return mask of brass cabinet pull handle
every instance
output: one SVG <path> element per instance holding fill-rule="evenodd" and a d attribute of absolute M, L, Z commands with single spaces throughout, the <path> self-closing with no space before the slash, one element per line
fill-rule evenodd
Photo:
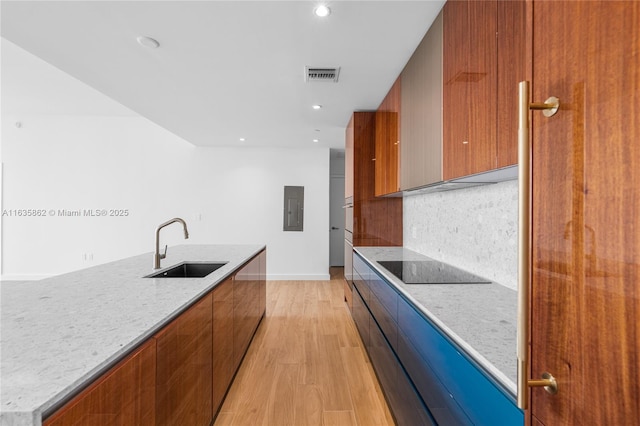
<path fill-rule="evenodd" d="M 537 380 L 528 380 L 528 387 L 543 387 L 549 393 L 553 395 L 557 393 L 558 389 L 557 382 L 555 378 L 550 373 L 546 372 L 542 374 L 542 378 Z"/>
<path fill-rule="evenodd" d="M 531 254 L 531 149 L 529 137 L 530 129 L 529 110 L 542 110 L 544 115 L 548 117 L 555 115 L 559 108 L 560 102 L 558 98 L 551 97 L 544 103 L 530 103 L 530 83 L 526 81 L 519 82 L 518 135 L 519 217 L 518 257 L 518 310 L 517 343 L 518 372 L 517 383 L 517 406 L 522 409 L 527 409 L 528 405 L 529 387 L 535 387 L 544 386 L 547 391 L 553 394 L 557 393 L 558 387 L 556 380 L 550 373 L 544 373 L 542 380 L 528 380 L 529 360 L 529 298 L 531 274 L 530 258 Z"/>

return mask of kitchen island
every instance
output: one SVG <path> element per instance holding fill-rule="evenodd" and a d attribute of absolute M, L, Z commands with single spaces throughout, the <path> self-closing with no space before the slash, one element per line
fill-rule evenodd
<path fill-rule="evenodd" d="M 0 378 L 0 425 L 40 425 L 44 418 L 161 330 L 260 253 L 266 247 L 258 245 L 185 245 L 170 247 L 162 269 L 184 261 L 197 262 L 227 262 L 224 266 L 203 278 L 144 278 L 153 272 L 153 254 L 149 253 L 38 281 L 15 283 L 1 283 L 0 288 L 0 331 L 1 355 Z"/>

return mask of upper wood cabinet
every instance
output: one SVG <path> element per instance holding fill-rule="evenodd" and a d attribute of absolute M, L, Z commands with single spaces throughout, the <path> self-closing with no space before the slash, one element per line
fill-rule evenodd
<path fill-rule="evenodd" d="M 346 131 L 345 180 L 349 187 L 348 176 L 352 176 L 352 186 L 346 189 L 345 194 L 353 193 L 353 246 L 402 246 L 402 198 L 376 198 L 375 193 L 375 144 L 376 112 L 354 112 Z"/>
<path fill-rule="evenodd" d="M 443 178 L 446 180 L 487 171 L 513 164 L 517 162 L 517 83 L 524 79 L 525 72 L 525 1 L 482 1 L 448 0 L 443 9 L 443 83 Z"/>
<path fill-rule="evenodd" d="M 434 22 L 376 112 L 375 157 L 375 196 L 383 196 L 442 181 L 442 16 L 441 12 Z"/>
<path fill-rule="evenodd" d="M 83 425 L 117 425 L 130 426 L 155 424 L 155 413 L 156 340 L 152 338 L 114 367 L 50 417 L 42 423 L 46 426 Z"/>
<path fill-rule="evenodd" d="M 399 131 L 400 120 L 401 86 L 401 77 L 398 78 L 381 104 L 376 112 L 375 127 L 375 195 L 380 196 L 398 192 L 400 188 L 399 163 L 399 142 L 400 138 Z"/>
<path fill-rule="evenodd" d="M 442 181 L 442 46 L 443 24 L 442 13 L 440 13 L 408 62 L 401 75 L 400 161 L 400 190 L 407 190 Z"/>

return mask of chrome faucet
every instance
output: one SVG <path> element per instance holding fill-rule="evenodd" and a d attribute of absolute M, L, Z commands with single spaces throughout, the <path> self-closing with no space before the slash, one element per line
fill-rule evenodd
<path fill-rule="evenodd" d="M 155 239 L 154 269 L 160 269 L 160 260 L 166 258 L 167 249 L 167 245 L 165 245 L 164 253 L 160 255 L 159 248 L 159 240 L 160 230 L 165 227 L 175 222 L 180 222 L 183 226 L 185 239 L 189 238 L 186 222 L 180 218 L 174 218 L 170 220 L 159 225 L 156 230 Z"/>

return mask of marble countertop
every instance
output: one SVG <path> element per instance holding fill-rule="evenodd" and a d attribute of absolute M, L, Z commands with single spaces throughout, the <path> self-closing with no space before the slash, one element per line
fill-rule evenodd
<path fill-rule="evenodd" d="M 427 256 L 400 247 L 354 247 L 355 251 L 359 253 L 372 267 L 397 288 L 399 292 L 454 341 L 496 380 L 515 396 L 517 377 L 517 292 L 499 284 L 405 284 L 380 265 L 377 261 L 400 260 L 431 260 Z"/>
<path fill-rule="evenodd" d="M 217 261 L 229 263 L 204 278 L 142 278 L 153 272 L 153 253 L 149 253 L 42 280 L 38 281 L 0 283 L 0 425 L 40 425 L 42 413 L 57 405 L 79 388 L 90 382 L 129 352 L 151 336 L 264 248 L 259 245 L 183 245 L 169 248 L 166 259 L 162 261 L 163 269 L 184 261 Z"/>

